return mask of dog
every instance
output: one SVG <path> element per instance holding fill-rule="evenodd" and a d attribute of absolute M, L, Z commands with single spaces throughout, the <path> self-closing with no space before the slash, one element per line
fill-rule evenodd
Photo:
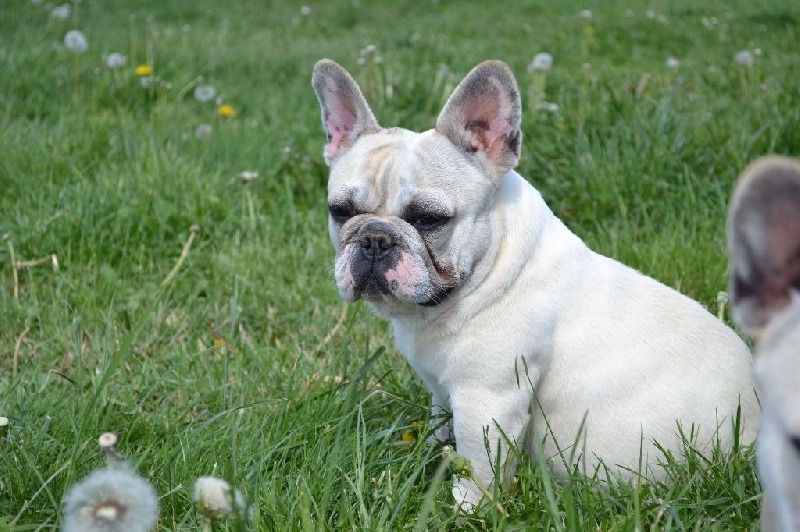
<path fill-rule="evenodd" d="M 471 462 L 475 479 L 486 486 L 514 470 L 509 442 L 535 456 L 542 451 L 555 473 L 564 474 L 576 466 L 589 473 L 605 465 L 616 477 L 629 479 L 646 472 L 663 475 L 654 441 L 673 453 L 684 450 L 678 425 L 695 435 L 697 445 L 705 449 L 716 436 L 727 447 L 734 440 L 731 423 L 739 407 L 744 420 L 743 439 L 753 441 L 760 412 L 752 379 L 752 355 L 738 336 L 695 301 L 618 262 L 593 252 L 553 214 L 538 191 L 515 171 L 521 151 L 521 102 L 516 80 L 505 62 L 485 61 L 470 71 L 449 97 L 432 130 L 419 133 L 396 127 L 381 128 L 352 75 L 334 61 L 322 60 L 315 65 L 312 78 L 327 138 L 323 154 L 330 171 L 328 185 L 329 231 L 335 252 L 334 278 L 344 301 L 365 300 L 376 314 L 390 321 L 397 346 L 432 394 L 432 416 L 448 420 L 434 434 L 440 440 L 454 439 L 457 451 Z M 473 479 L 455 479 L 452 493 L 461 511 L 470 512 L 481 503 L 481 491 Z M 502 473 L 493 471 L 494 463 L 504 464 Z"/>
<path fill-rule="evenodd" d="M 744 330 L 757 340 L 755 367 L 756 380 L 763 410 L 756 451 L 759 475 L 764 489 L 762 508 L 762 531 L 800 531 L 800 162 L 786 157 L 769 156 L 758 159 L 745 170 L 736 188 L 730 205 L 727 230 L 730 261 L 730 295 L 735 318 Z"/>

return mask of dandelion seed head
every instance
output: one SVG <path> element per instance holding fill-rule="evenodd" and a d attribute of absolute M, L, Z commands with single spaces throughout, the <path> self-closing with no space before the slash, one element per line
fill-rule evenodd
<path fill-rule="evenodd" d="M 71 14 L 71 4 L 63 4 L 53 8 L 51 12 L 51 16 L 57 19 L 65 20 L 69 18 Z"/>
<path fill-rule="evenodd" d="M 656 16 L 655 12 L 652 10 L 647 10 L 645 13 L 646 18 L 650 19 L 654 19 Z"/>
<path fill-rule="evenodd" d="M 211 124 L 201 124 L 196 127 L 195 132 L 195 138 L 199 139 L 203 139 L 211 135 L 213 130 Z"/>
<path fill-rule="evenodd" d="M 580 18 L 587 19 L 591 19 L 593 16 L 592 11 L 587 9 L 582 9 L 579 13 Z"/>
<path fill-rule="evenodd" d="M 65 498 L 63 528 L 63 532 L 145 532 L 151 530 L 156 524 L 158 513 L 157 495 L 153 487 L 144 479 L 128 469 L 102 469 L 94 472 L 73 486 Z"/>
<path fill-rule="evenodd" d="M 83 53 L 87 51 L 88 47 L 88 43 L 84 34 L 78 30 L 71 30 L 64 36 L 64 44 L 66 48 L 72 52 L 79 53 Z"/>
<path fill-rule="evenodd" d="M 736 63 L 742 66 L 748 67 L 753 65 L 753 56 L 751 52 L 747 50 L 745 50 L 735 54 L 734 59 Z"/>
<path fill-rule="evenodd" d="M 255 171 L 246 170 L 239 173 L 238 176 L 243 183 L 247 183 L 259 177 L 259 172 Z"/>
<path fill-rule="evenodd" d="M 216 97 L 216 91 L 214 86 L 210 85 L 198 85 L 194 91 L 194 97 L 197 101 L 202 102 L 208 102 L 212 100 Z"/>
<path fill-rule="evenodd" d="M 529 67 L 529 71 L 533 70 L 542 71 L 551 71 L 553 63 L 553 58 L 551 54 L 544 52 L 535 55 Z"/>
<path fill-rule="evenodd" d="M 105 62 L 107 67 L 113 69 L 117 69 L 123 67 L 127 62 L 127 57 L 117 52 L 112 52 L 105 57 Z"/>
<path fill-rule="evenodd" d="M 195 481 L 193 495 L 193 500 L 198 506 L 198 510 L 205 515 L 214 519 L 233 515 L 234 511 L 234 504 L 237 511 L 242 512 L 245 510 L 245 504 L 243 496 L 239 490 L 232 490 L 230 485 L 225 480 L 215 477 L 206 476 L 200 477 Z"/>
<path fill-rule="evenodd" d="M 678 68 L 680 65 L 680 61 L 677 59 L 673 57 L 668 57 L 666 61 L 666 66 L 669 68 Z"/>
<path fill-rule="evenodd" d="M 302 15 L 307 16 L 311 15 L 312 10 L 311 9 L 309 6 L 305 5 L 301 7 L 300 11 Z"/>
<path fill-rule="evenodd" d="M 155 80 L 150 76 L 142 76 L 140 79 L 140 83 L 143 88 L 148 88 L 152 86 Z"/>
<path fill-rule="evenodd" d="M 558 104 L 551 102 L 541 101 L 538 106 L 538 108 L 544 111 L 554 114 L 558 113 L 559 108 Z"/>
<path fill-rule="evenodd" d="M 101 435 L 98 439 L 98 443 L 101 449 L 106 449 L 111 448 L 115 446 L 118 440 L 116 434 L 110 432 L 106 432 Z"/>

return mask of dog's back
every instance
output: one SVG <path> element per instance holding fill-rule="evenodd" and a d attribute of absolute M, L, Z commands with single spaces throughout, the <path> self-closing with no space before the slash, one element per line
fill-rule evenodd
<path fill-rule="evenodd" d="M 800 163 L 788 158 L 772 156 L 759 159 L 744 171 L 732 200 L 728 223 L 728 238 L 731 263 L 731 280 L 730 289 L 735 318 L 743 328 L 757 340 L 755 371 L 763 409 L 757 452 L 759 474 L 764 488 L 764 502 L 762 508 L 762 530 L 800 530 Z"/>

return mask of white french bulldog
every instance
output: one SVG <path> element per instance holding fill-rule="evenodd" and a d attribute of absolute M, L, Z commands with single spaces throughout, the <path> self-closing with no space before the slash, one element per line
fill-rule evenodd
<path fill-rule="evenodd" d="M 763 410 L 757 448 L 758 470 L 764 490 L 762 509 L 762 531 L 800 531 L 800 162 L 785 157 L 769 156 L 757 160 L 744 171 L 731 202 L 728 223 L 728 236 L 731 267 L 730 293 L 735 317 L 740 325 L 757 340 L 755 373 Z"/>
<path fill-rule="evenodd" d="M 330 167 L 328 193 L 330 234 L 336 253 L 334 278 L 345 301 L 366 300 L 377 314 L 391 321 L 398 348 L 433 393 L 432 413 L 452 412 L 451 424 L 436 433 L 441 440 L 454 436 L 457 451 L 471 461 L 476 477 L 487 486 L 494 478 L 493 463 L 507 459 L 509 440 L 533 454 L 542 448 L 557 474 L 576 464 L 591 473 L 601 462 L 623 477 L 637 476 L 640 462 L 655 475 L 662 474 L 654 441 L 676 454 L 683 449 L 677 426 L 695 434 L 695 444 L 704 449 L 718 433 L 724 447 L 732 443 L 731 421 L 741 403 L 745 442 L 754 439 L 759 413 L 751 375 L 752 355 L 736 334 L 692 300 L 618 262 L 593 252 L 552 213 L 536 189 L 514 171 L 521 149 L 521 100 L 513 74 L 502 61 L 487 61 L 474 68 L 456 88 L 438 118 L 435 129 L 423 133 L 380 127 L 355 81 L 345 69 L 328 59 L 315 64 L 312 82 L 321 107 L 323 124 L 328 136 L 325 158 Z M 457 504 L 467 512 L 481 502 L 481 492 L 471 480 L 459 478 L 452 489 Z"/>

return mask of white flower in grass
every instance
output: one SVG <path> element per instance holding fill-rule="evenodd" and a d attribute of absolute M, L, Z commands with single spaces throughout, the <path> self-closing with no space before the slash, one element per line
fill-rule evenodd
<path fill-rule="evenodd" d="M 735 54 L 734 59 L 736 63 L 742 66 L 748 67 L 753 65 L 753 56 L 751 52 L 747 50 L 745 50 Z"/>
<path fill-rule="evenodd" d="M 94 472 L 71 488 L 65 499 L 64 509 L 63 532 L 145 532 L 151 530 L 156 524 L 158 513 L 157 495 L 154 489 L 145 479 L 128 469 L 102 469 Z"/>
<path fill-rule="evenodd" d="M 216 91 L 214 86 L 210 85 L 198 85 L 194 91 L 194 96 L 197 101 L 204 102 L 208 102 L 212 100 L 216 97 Z"/>
<path fill-rule="evenodd" d="M 579 11 L 579 16 L 584 19 L 591 19 L 593 16 L 592 11 L 587 9 L 586 9 Z"/>
<path fill-rule="evenodd" d="M 647 10 L 645 13 L 646 18 L 651 19 L 652 19 L 656 18 L 656 15 L 654 11 L 652 10 Z"/>
<path fill-rule="evenodd" d="M 539 109 L 550 113 L 557 114 L 559 109 L 558 104 L 550 102 L 543 101 L 538 104 Z"/>
<path fill-rule="evenodd" d="M 215 520 L 231 516 L 236 512 L 244 515 L 246 505 L 240 490 L 232 490 L 230 484 L 224 480 L 216 477 L 205 476 L 197 479 L 194 484 L 193 501 L 197 504 L 199 512 L 206 517 Z"/>
<path fill-rule="evenodd" d="M 668 57 L 666 61 L 666 66 L 669 68 L 678 68 L 680 65 L 680 61 L 677 59 L 673 57 Z"/>
<path fill-rule="evenodd" d="M 117 52 L 113 52 L 106 56 L 105 61 L 107 67 L 113 69 L 117 69 L 123 67 L 127 62 L 127 57 Z"/>
<path fill-rule="evenodd" d="M 76 53 L 83 53 L 87 51 L 88 47 L 88 43 L 84 34 L 78 30 L 71 30 L 64 36 L 64 45 L 69 50 Z"/>
<path fill-rule="evenodd" d="M 529 67 L 529 71 L 533 70 L 544 71 L 548 71 L 552 69 L 553 62 L 553 58 L 551 54 L 544 52 L 535 55 Z"/>
<path fill-rule="evenodd" d="M 54 18 L 61 19 L 66 19 L 70 17 L 71 11 L 71 4 L 63 4 L 52 9 L 51 14 Z"/>
<path fill-rule="evenodd" d="M 196 127 L 195 132 L 195 138 L 199 139 L 203 139 L 211 135 L 213 129 L 210 124 L 201 124 Z"/>
<path fill-rule="evenodd" d="M 311 15 L 312 10 L 311 9 L 310 7 L 306 5 L 307 6 L 302 6 L 300 11 L 302 15 L 307 16 Z"/>
<path fill-rule="evenodd" d="M 238 176 L 243 183 L 247 183 L 259 177 L 259 173 L 256 171 L 251 171 L 247 170 L 239 173 Z"/>

